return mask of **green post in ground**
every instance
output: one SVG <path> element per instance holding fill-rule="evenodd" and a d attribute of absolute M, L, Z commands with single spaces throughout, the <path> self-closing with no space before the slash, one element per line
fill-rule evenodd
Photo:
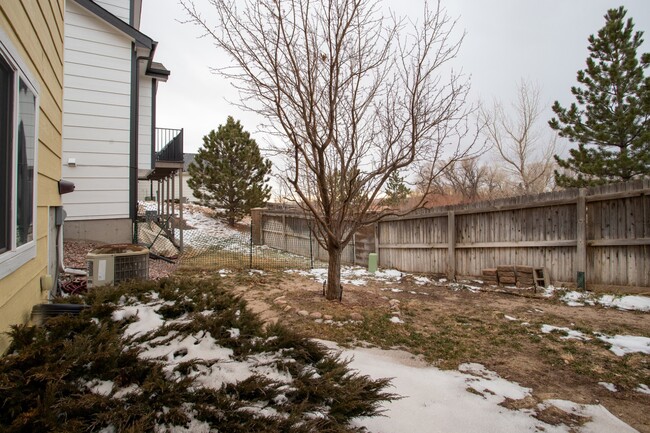
<path fill-rule="evenodd" d="M 377 271 L 378 265 L 378 257 L 377 253 L 371 253 L 369 254 L 368 265 L 368 270 L 370 273 L 374 273 Z"/>

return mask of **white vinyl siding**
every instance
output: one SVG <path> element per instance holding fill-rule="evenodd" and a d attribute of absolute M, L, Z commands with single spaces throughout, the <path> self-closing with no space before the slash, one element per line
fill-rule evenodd
<path fill-rule="evenodd" d="M 129 178 L 131 63 L 131 40 L 100 19 L 72 1 L 67 1 L 65 19 L 63 147 L 62 177 L 75 183 L 75 192 L 62 197 L 69 220 L 129 218 Z M 128 10 L 129 0 L 96 1 L 107 10 L 128 22 Z M 75 159 L 76 166 L 68 166 L 68 160 Z"/>
<path fill-rule="evenodd" d="M 152 79 L 142 75 L 140 76 L 139 97 L 139 115 L 138 168 L 142 170 L 151 170 L 152 166 L 151 162 L 152 134 Z M 146 63 L 141 62 L 140 66 L 141 71 L 146 68 Z"/>
<path fill-rule="evenodd" d="M 124 21 L 129 25 L 130 15 L 130 0 L 95 0 L 95 4 L 96 3 L 111 13 Z"/>

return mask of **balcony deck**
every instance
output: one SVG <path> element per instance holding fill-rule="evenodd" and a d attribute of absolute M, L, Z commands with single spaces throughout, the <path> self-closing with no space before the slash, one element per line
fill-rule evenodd
<path fill-rule="evenodd" d="M 152 154 L 152 171 L 147 175 L 146 180 L 161 180 L 174 175 L 175 172 L 183 169 L 183 129 L 156 128 L 154 148 Z"/>

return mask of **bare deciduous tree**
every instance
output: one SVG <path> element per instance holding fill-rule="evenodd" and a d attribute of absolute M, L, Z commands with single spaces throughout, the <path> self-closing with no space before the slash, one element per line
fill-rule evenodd
<path fill-rule="evenodd" d="M 217 23 L 211 23 L 201 15 L 192 0 L 180 0 L 192 22 L 200 27 L 232 60 L 234 67 L 218 70 L 222 75 L 232 80 L 242 95 L 241 107 L 260 113 L 268 122 L 265 130 L 278 136 L 277 153 L 286 158 L 284 181 L 290 185 L 296 203 L 312 216 L 318 241 L 330 253 L 326 299 L 340 299 L 342 292 L 340 281 L 341 253 L 359 228 L 377 221 L 387 215 L 374 209 L 386 181 L 393 172 L 429 167 L 427 190 L 435 176 L 434 164 L 424 164 L 443 157 L 453 160 L 465 155 L 460 145 L 461 136 L 468 133 L 466 99 L 470 84 L 448 65 L 457 54 L 463 37 L 452 39 L 454 24 L 440 8 L 425 6 L 424 15 L 419 23 L 384 15 L 379 0 L 209 0 Z M 409 210 L 423 206 L 421 200 Z"/>
<path fill-rule="evenodd" d="M 448 162 L 444 161 L 439 163 L 440 169 L 440 175 L 434 180 L 433 192 L 439 194 L 453 197 L 457 197 L 463 202 L 470 202 L 478 200 L 499 198 L 505 195 L 504 191 L 505 173 L 497 167 L 491 166 L 484 162 L 477 156 L 471 156 L 463 159 Z M 426 179 L 418 179 L 418 186 L 422 182 L 426 182 Z"/>
<path fill-rule="evenodd" d="M 543 192 L 552 186 L 553 176 L 556 135 L 544 135 L 539 126 L 539 121 L 542 114 L 542 107 L 540 101 L 540 89 L 536 86 L 522 80 L 518 86 L 517 101 L 512 104 L 513 117 L 508 116 L 500 102 L 494 102 L 493 107 L 490 111 L 482 109 L 480 115 L 484 124 L 483 132 L 487 140 L 497 152 L 499 157 L 505 164 L 505 168 L 511 175 L 515 190 L 523 194 Z"/>
<path fill-rule="evenodd" d="M 481 165 L 477 157 L 473 157 L 457 161 L 449 165 L 442 173 L 442 177 L 453 190 L 461 195 L 465 201 L 479 200 L 482 187 L 488 174 L 488 170 L 485 165 Z"/>

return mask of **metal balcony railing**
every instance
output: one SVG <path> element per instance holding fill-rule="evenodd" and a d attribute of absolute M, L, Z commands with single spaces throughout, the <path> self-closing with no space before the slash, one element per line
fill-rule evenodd
<path fill-rule="evenodd" d="M 183 129 L 156 128 L 155 134 L 154 163 L 157 161 L 176 162 L 183 162 Z"/>

